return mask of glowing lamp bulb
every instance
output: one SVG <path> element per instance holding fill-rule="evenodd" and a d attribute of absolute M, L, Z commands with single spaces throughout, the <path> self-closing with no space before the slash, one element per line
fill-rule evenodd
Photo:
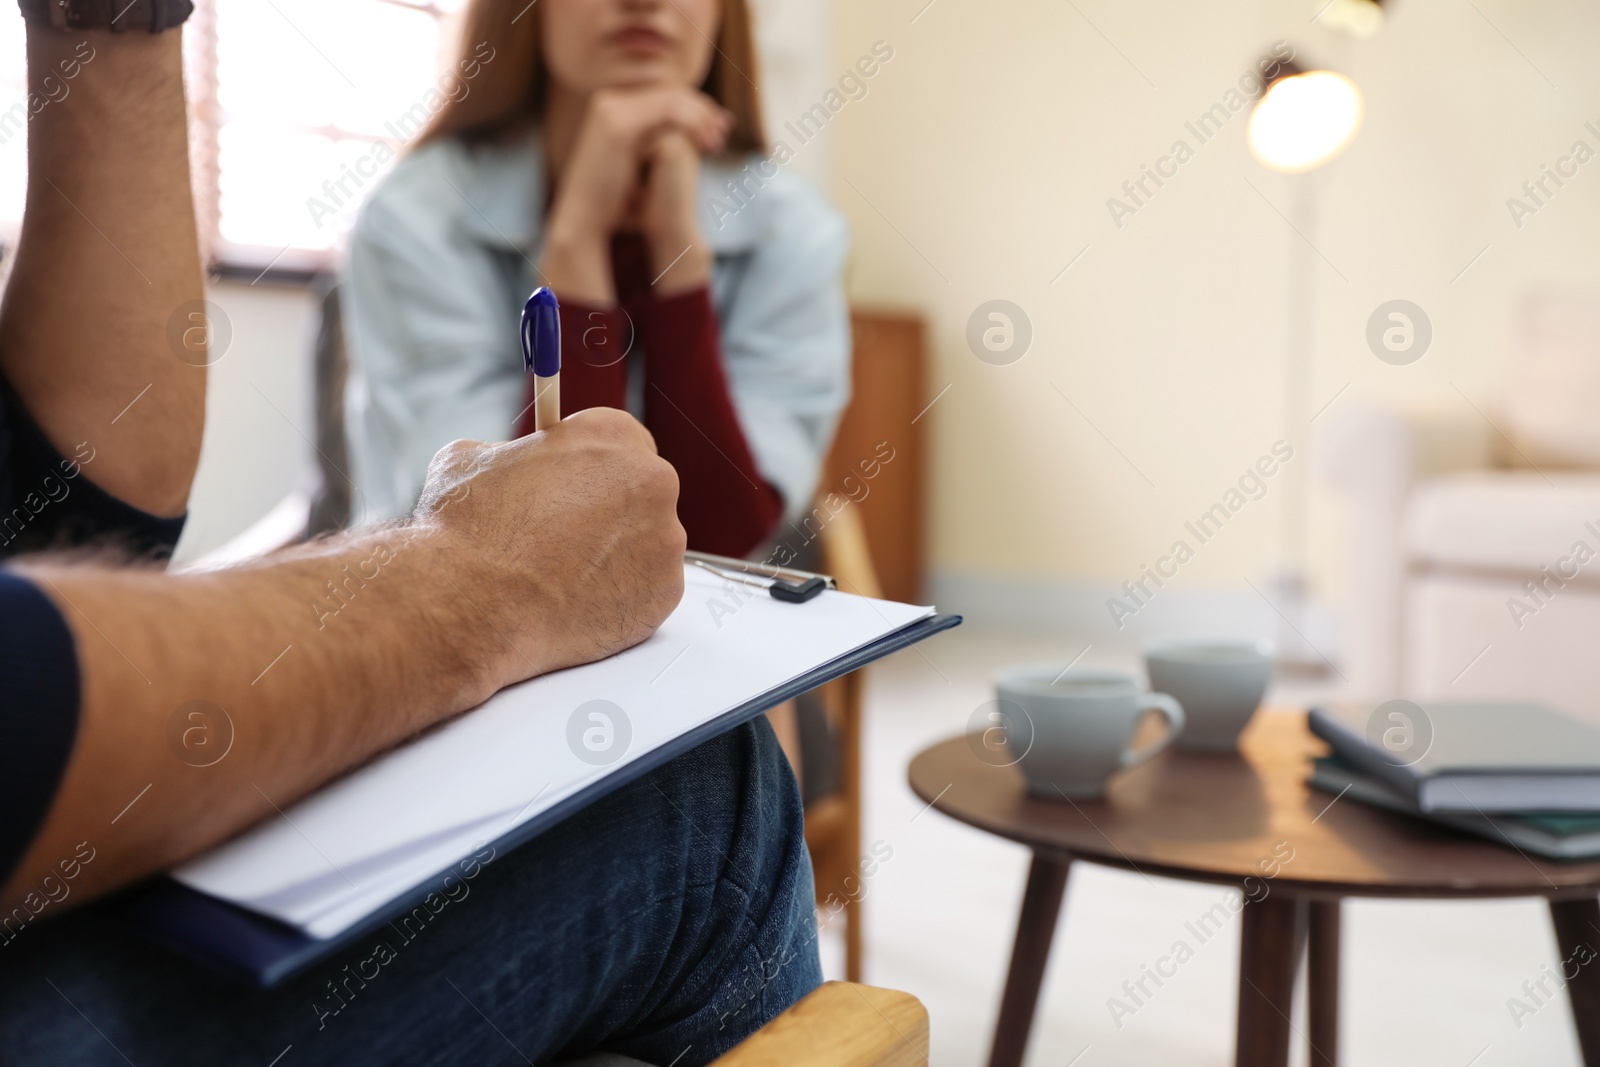
<path fill-rule="evenodd" d="M 1347 77 L 1331 71 L 1309 71 L 1275 81 L 1254 108 L 1249 120 L 1248 137 L 1252 152 L 1263 165 L 1282 172 L 1297 173 L 1313 169 L 1339 155 L 1360 130 L 1365 109 L 1359 89 Z"/>

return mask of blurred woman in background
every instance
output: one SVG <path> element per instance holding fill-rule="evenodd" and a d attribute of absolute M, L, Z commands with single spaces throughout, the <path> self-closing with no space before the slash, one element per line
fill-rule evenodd
<path fill-rule="evenodd" d="M 482 64 L 468 91 L 449 101 L 364 206 L 353 234 L 345 286 L 351 375 L 347 415 L 363 520 L 408 514 L 434 451 L 454 438 L 499 440 L 532 430 L 530 380 L 523 371 L 518 329 L 521 305 L 533 287 L 549 284 L 562 302 L 564 412 L 605 405 L 630 410 L 644 422 L 681 478 L 679 513 L 693 549 L 744 557 L 770 541 L 784 517 L 806 513 L 848 388 L 849 320 L 839 277 L 848 239 L 841 218 L 816 193 L 780 168 L 787 155 L 766 156 L 749 14 L 745 0 L 473 0 L 465 13 L 461 52 Z"/>

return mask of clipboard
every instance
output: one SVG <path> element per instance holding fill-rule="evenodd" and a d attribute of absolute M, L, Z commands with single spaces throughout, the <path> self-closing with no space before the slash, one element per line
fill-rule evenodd
<path fill-rule="evenodd" d="M 165 876 L 129 892 L 121 905 L 136 929 L 159 944 L 198 963 L 261 988 L 271 988 L 338 954 L 375 930 L 418 906 L 455 868 L 454 861 L 423 882 L 332 938 L 316 939 L 290 925 L 198 891 Z M 961 623 L 961 616 L 933 614 L 813 669 L 691 729 L 610 773 L 489 842 L 497 860 L 595 801 L 720 734 L 802 694 Z"/>
<path fill-rule="evenodd" d="M 778 566 L 770 563 L 756 563 L 708 553 L 690 551 L 685 553 L 685 562 L 726 580 L 760 588 L 779 601 L 798 604 L 805 603 L 819 595 L 826 589 L 837 589 L 837 583 L 832 576 Z"/>

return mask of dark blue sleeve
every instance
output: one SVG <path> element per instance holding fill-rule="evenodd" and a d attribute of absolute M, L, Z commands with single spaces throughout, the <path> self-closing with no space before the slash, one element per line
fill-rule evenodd
<path fill-rule="evenodd" d="M 10 385 L 0 378 L 0 559 L 30 551 L 108 544 L 140 556 L 161 560 L 170 556 L 184 525 L 184 517 L 160 518 L 133 507 L 106 492 L 91 480 L 96 447 L 93 441 L 78 444 L 71 459 L 59 454 L 35 423 Z"/>
<path fill-rule="evenodd" d="M 6 882 L 32 841 L 51 804 L 73 747 L 78 721 L 80 682 L 72 633 L 54 604 L 31 583 L 0 567 L 0 873 L 0 885 Z"/>
<path fill-rule="evenodd" d="M 46 816 L 71 753 L 78 726 L 80 681 L 73 635 L 54 603 L 32 584 L 0 566 L 0 885 L 9 878 Z M 93 442 L 79 444 L 70 460 L 55 450 L 7 382 L 0 378 L 0 559 L 26 551 L 100 544 L 158 560 L 170 556 L 183 527 L 183 518 L 168 519 L 150 515 L 111 496 L 92 481 Z"/>

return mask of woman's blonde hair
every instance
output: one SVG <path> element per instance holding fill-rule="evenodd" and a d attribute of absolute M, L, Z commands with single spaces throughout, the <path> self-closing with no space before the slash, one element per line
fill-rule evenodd
<path fill-rule="evenodd" d="M 463 64 L 477 59 L 482 67 L 468 94 L 448 100 L 417 139 L 417 145 L 448 136 L 474 141 L 488 139 L 528 120 L 538 121 L 548 100 L 549 72 L 543 56 L 541 20 L 524 0 L 471 0 L 463 15 L 458 58 Z M 710 71 L 700 88 L 732 113 L 734 121 L 726 147 L 730 153 L 767 151 L 757 84 L 757 63 L 748 0 L 721 0 L 721 21 Z M 486 43 L 497 52 L 492 62 L 483 63 L 477 50 Z"/>

